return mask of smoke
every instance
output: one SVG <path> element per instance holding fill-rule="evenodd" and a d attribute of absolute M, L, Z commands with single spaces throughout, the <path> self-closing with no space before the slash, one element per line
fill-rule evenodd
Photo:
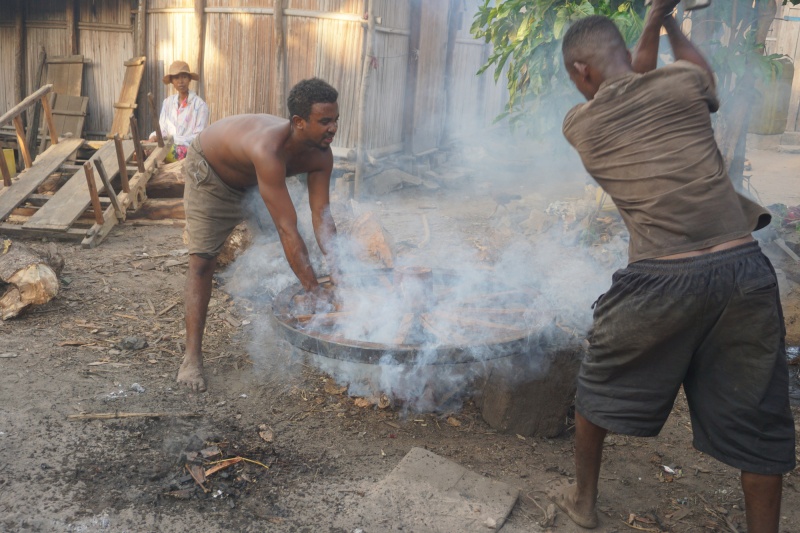
<path fill-rule="evenodd" d="M 226 291 L 255 309 L 249 351 L 255 367 L 273 376 L 296 368 L 297 357 L 304 358 L 348 388 L 350 395 L 371 398 L 377 404 L 382 397 L 412 411 L 450 410 L 481 389 L 488 375 L 509 364 L 520 379 L 541 379 L 547 376 L 554 352 L 576 354 L 591 323 L 591 302 L 608 287 L 611 271 L 623 261 L 625 243 L 620 240 L 594 247 L 580 245 L 580 216 L 564 217 L 562 211 L 546 212 L 565 185 L 564 175 L 579 176 L 565 188 L 583 195 L 583 174 L 575 171 L 575 162 L 548 155 L 551 146 L 523 141 L 512 146 L 505 137 L 494 145 L 484 138 L 480 145 L 462 150 L 463 158 L 451 157 L 453 167 L 471 169 L 461 182 L 432 194 L 420 188 L 401 190 L 396 195 L 332 206 L 338 227 L 346 229 L 358 215 L 372 210 L 398 242 L 394 270 L 382 269 L 366 258 L 364 245 L 341 230 L 334 248 L 344 279 L 336 289 L 340 314 L 315 313 L 301 321 L 286 321 L 297 331 L 316 338 L 330 339 L 326 353 L 310 353 L 282 341 L 284 330 L 272 320 L 271 302 L 280 292 L 294 286 L 300 291 L 262 201 L 255 191 L 247 200 L 248 224 L 255 237 L 252 245 L 222 275 Z M 291 178 L 288 183 L 298 215 L 298 224 L 319 277 L 328 272 L 314 239 L 306 191 L 301 180 Z M 419 235 L 423 215 L 430 227 L 430 243 L 416 247 L 408 236 Z M 592 211 L 592 203 L 580 198 L 568 198 L 565 203 L 578 211 Z M 413 270 L 430 269 L 430 279 L 415 279 Z M 339 344 L 357 348 L 337 351 Z"/>

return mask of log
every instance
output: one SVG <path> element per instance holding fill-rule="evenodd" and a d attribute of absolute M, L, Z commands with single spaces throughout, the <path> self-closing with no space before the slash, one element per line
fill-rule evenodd
<path fill-rule="evenodd" d="M 253 240 L 252 234 L 247 227 L 245 223 L 239 223 L 226 240 L 220 253 L 217 257 L 216 267 L 224 267 L 229 265 L 251 245 Z M 188 245 L 189 240 L 188 231 L 185 227 L 183 234 L 183 242 Z"/>
<path fill-rule="evenodd" d="M 183 200 L 173 198 L 171 199 L 149 199 L 142 204 L 135 212 L 129 214 L 127 218 L 132 220 L 141 219 L 157 220 L 170 219 L 185 219 L 185 212 Z"/>
<path fill-rule="evenodd" d="M 146 188 L 147 198 L 183 198 L 185 183 L 185 178 L 183 172 L 183 160 L 161 166 L 147 183 Z"/>
<path fill-rule="evenodd" d="M 391 236 L 384 228 L 376 214 L 372 212 L 366 212 L 357 218 L 346 232 L 355 248 L 354 252 L 357 258 L 363 262 L 382 268 L 393 268 L 395 259 L 394 241 Z"/>
<path fill-rule="evenodd" d="M 20 243 L 9 240 L 1 240 L 0 245 L 0 290 L 3 294 L 0 298 L 0 319 L 5 320 L 16 317 L 29 306 L 45 304 L 55 297 L 59 290 L 59 282 L 56 270 L 49 264 L 48 259 L 29 247 Z M 63 258 L 60 265 L 63 267 Z"/>

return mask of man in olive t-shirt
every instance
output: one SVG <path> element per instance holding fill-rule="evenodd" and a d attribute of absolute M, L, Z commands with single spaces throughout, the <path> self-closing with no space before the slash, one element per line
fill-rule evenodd
<path fill-rule="evenodd" d="M 611 288 L 596 301 L 589 349 L 580 369 L 576 402 L 576 484 L 554 487 L 550 497 L 578 524 L 589 529 L 598 526 L 596 505 L 603 441 L 608 430 L 635 436 L 657 436 L 682 385 L 690 408 L 695 448 L 740 470 L 750 532 L 778 532 L 783 474 L 795 468 L 793 417 L 789 406 L 784 327 L 774 271 L 750 233 L 769 224 L 770 213 L 734 190 L 715 141 L 709 114 L 719 107 L 711 67 L 682 33 L 671 13 L 679 0 L 655 0 L 633 56 L 628 52 L 621 34 L 611 20 L 597 15 L 576 22 L 564 37 L 562 49 L 569 77 L 588 101 L 571 110 L 564 121 L 564 135 L 577 150 L 587 170 L 615 202 L 630 233 L 629 265 L 614 274 Z M 656 70 L 660 28 L 666 28 L 676 63 Z"/>

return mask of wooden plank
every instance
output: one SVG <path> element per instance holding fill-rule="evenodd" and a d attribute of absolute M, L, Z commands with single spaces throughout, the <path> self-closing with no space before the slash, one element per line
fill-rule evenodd
<path fill-rule="evenodd" d="M 130 125 L 130 117 L 132 116 L 137 96 L 145 68 L 145 57 L 139 57 L 126 62 L 126 70 L 120 95 L 115 106 L 114 116 L 111 129 L 107 137 L 112 139 L 115 134 L 125 137 L 129 133 Z"/>
<path fill-rule="evenodd" d="M 41 99 L 43 112 L 49 135 L 52 144 L 58 144 L 58 135 L 51 108 L 48 101 L 47 97 L 42 97 Z"/>
<path fill-rule="evenodd" d="M 78 97 L 60 94 L 55 94 L 52 104 L 52 112 L 56 129 L 56 134 L 59 136 L 70 134 L 74 137 L 79 137 L 82 135 L 88 107 L 88 97 Z M 44 134 L 42 130 L 43 142 L 45 146 L 50 146 L 50 140 Z"/>
<path fill-rule="evenodd" d="M 86 177 L 85 170 L 76 172 L 56 193 L 51 200 L 40 209 L 23 227 L 30 229 L 66 231 L 81 215 L 89 206 L 91 199 Z M 117 159 L 114 143 L 107 143 L 94 154 L 90 160 L 102 159 L 105 169 L 115 168 Z M 133 153 L 134 147 L 132 141 L 123 141 L 123 148 L 127 158 Z M 99 177 L 95 175 L 95 185 L 98 191 L 103 191 L 104 187 Z M 66 141 L 62 141 L 57 147 Z"/>
<path fill-rule="evenodd" d="M 48 62 L 46 83 L 53 84 L 53 92 L 66 95 L 77 96 L 81 96 L 84 61 L 84 55 L 69 56 L 49 58 Z"/>
<path fill-rule="evenodd" d="M 0 221 L 3 220 L 31 194 L 35 192 L 41 183 L 51 174 L 60 167 L 67 158 L 83 144 L 83 139 L 67 139 L 49 148 L 39 156 L 33 166 L 20 174 L 18 180 L 10 187 L 4 189 L 0 196 Z"/>
<path fill-rule="evenodd" d="M 59 232 L 25 229 L 22 225 L 7 223 L 0 223 L 0 234 L 6 235 L 10 237 L 29 238 L 35 239 L 46 238 L 64 240 L 82 240 L 88 231 L 84 229 L 72 228 L 65 232 Z"/>

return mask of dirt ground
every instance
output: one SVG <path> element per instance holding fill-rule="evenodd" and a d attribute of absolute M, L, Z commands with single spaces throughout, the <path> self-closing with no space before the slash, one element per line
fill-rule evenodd
<path fill-rule="evenodd" d="M 570 428 L 557 438 L 526 438 L 494 432 L 470 402 L 456 413 L 408 414 L 399 409 L 362 408 L 336 390 L 326 376 L 293 358 L 288 344 L 269 334 L 258 348 L 271 356 L 263 361 L 250 355 L 252 329 L 265 327 L 257 307 L 234 302 L 218 283 L 213 294 L 205 342 L 209 392 L 192 395 L 173 381 L 183 352 L 182 292 L 187 260 L 179 226 L 137 226 L 126 222 L 96 249 L 85 250 L 74 244 L 60 245 L 66 262 L 61 293 L 55 301 L 0 324 L 0 352 L 17 356 L 0 358 L 0 531 L 140 532 L 159 531 L 311 531 L 352 532 L 358 525 L 346 522 L 345 511 L 356 506 L 371 484 L 383 478 L 413 446 L 423 447 L 479 473 L 515 486 L 523 492 L 503 531 L 580 531 L 561 513 L 543 528 L 546 489 L 554 482 L 574 475 L 573 452 L 574 436 Z M 601 531 L 744 532 L 743 496 L 737 472 L 692 449 L 689 414 L 682 396 L 660 436 L 652 439 L 608 436 L 600 488 Z M 432 243 L 446 227 L 487 228 L 495 205 L 491 199 L 444 190 L 424 193 L 431 218 Z M 204 494 L 183 469 L 188 453 L 216 445 L 223 455 L 248 459 L 211 476 Z M 800 531 L 800 474 L 786 475 L 781 532 Z M 383 198 L 379 207 L 389 230 L 419 197 L 400 194 Z M 784 299 L 789 346 L 800 345 L 800 295 L 797 289 Z M 198 415 L 71 421 L 69 415 L 120 411 Z M 789 279 L 800 284 L 800 268 L 771 245 L 768 252 Z M 146 339 L 148 347 L 129 350 L 130 336 Z M 676 475 L 666 475 L 663 464 L 675 470 Z"/>

